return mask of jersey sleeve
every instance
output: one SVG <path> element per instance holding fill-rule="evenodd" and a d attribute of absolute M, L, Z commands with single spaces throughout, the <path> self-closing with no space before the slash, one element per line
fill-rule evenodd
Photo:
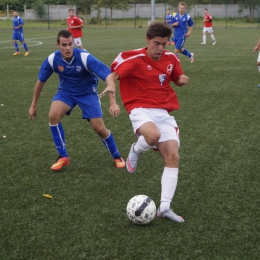
<path fill-rule="evenodd" d="M 73 18 L 75 23 L 78 25 L 84 24 L 83 23 L 83 22 L 80 18 L 76 17 Z"/>
<path fill-rule="evenodd" d="M 132 58 L 132 53 L 130 52 L 126 52 L 124 53 L 120 53 L 113 62 L 111 66 L 111 71 L 113 72 L 115 71 L 119 76 L 121 78 L 125 76 L 130 74 L 133 68 L 135 63 L 134 60 L 136 59 Z M 136 57 L 135 55 L 134 57 Z"/>
<path fill-rule="evenodd" d="M 38 79 L 42 82 L 46 82 L 51 75 L 52 75 L 53 71 L 53 69 L 51 65 L 50 66 L 49 58 L 47 58 L 42 64 L 39 71 L 38 75 Z"/>
<path fill-rule="evenodd" d="M 19 24 L 25 25 L 24 24 L 24 22 L 22 18 L 20 16 L 19 20 Z"/>
<path fill-rule="evenodd" d="M 184 74 L 184 73 L 181 67 L 180 61 L 175 55 L 174 58 L 174 64 L 173 69 L 171 73 L 171 79 L 175 84 L 178 80 L 179 76 Z"/>
<path fill-rule="evenodd" d="M 191 27 L 195 24 L 194 23 L 191 17 L 189 15 L 189 18 L 187 22 L 188 26 Z"/>
<path fill-rule="evenodd" d="M 108 66 L 103 63 L 92 55 L 88 53 L 82 52 L 82 55 L 81 53 L 83 63 L 86 64 L 86 68 L 90 73 L 94 73 L 96 75 L 104 81 L 105 81 L 107 77 L 110 73 L 111 72 Z"/>

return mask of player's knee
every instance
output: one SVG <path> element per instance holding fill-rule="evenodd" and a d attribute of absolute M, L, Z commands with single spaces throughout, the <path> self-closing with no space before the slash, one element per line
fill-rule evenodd
<path fill-rule="evenodd" d="M 52 125 L 58 124 L 60 122 L 60 118 L 57 114 L 50 112 L 49 115 L 49 123 Z"/>
<path fill-rule="evenodd" d="M 170 153 L 164 156 L 164 160 L 166 164 L 171 165 L 178 165 L 179 163 L 179 155 L 178 151 L 177 151 Z"/>
<path fill-rule="evenodd" d="M 151 132 L 146 135 L 145 134 L 145 139 L 147 143 L 151 146 L 153 146 L 157 144 L 161 136 L 160 132 L 158 131 L 155 131 Z"/>

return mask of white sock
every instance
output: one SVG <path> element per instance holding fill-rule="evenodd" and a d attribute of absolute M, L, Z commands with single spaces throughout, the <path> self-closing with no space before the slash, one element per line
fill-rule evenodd
<path fill-rule="evenodd" d="M 260 66 L 258 66 L 259 71 L 260 73 Z"/>
<path fill-rule="evenodd" d="M 212 41 L 214 42 L 215 40 L 215 38 L 213 34 L 211 36 Z"/>
<path fill-rule="evenodd" d="M 135 145 L 134 146 L 134 151 L 136 154 L 140 154 L 149 150 L 151 147 L 145 140 L 144 136 L 142 135 L 140 136 L 139 137 Z"/>
<path fill-rule="evenodd" d="M 203 42 L 206 43 L 206 35 L 203 35 Z"/>
<path fill-rule="evenodd" d="M 173 197 L 177 186 L 178 178 L 178 173 L 179 169 L 177 168 L 171 168 L 165 167 L 162 175 L 161 182 L 162 189 L 161 193 L 161 197 L 160 212 L 161 212 L 166 209 L 169 209 Z"/>

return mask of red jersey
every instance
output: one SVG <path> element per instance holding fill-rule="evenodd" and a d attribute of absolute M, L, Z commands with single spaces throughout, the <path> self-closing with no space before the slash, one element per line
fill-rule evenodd
<path fill-rule="evenodd" d="M 208 12 L 204 17 L 204 27 L 212 27 L 212 17 Z M 206 20 L 208 21 L 205 21 Z"/>
<path fill-rule="evenodd" d="M 71 29 L 70 27 L 73 26 L 81 25 L 84 22 L 81 19 L 76 16 L 72 16 L 74 17 L 69 17 L 67 18 L 68 30 L 69 31 L 71 32 L 74 38 L 77 38 L 82 37 L 82 28 Z"/>
<path fill-rule="evenodd" d="M 118 55 L 111 66 L 111 72 L 115 71 L 120 77 L 120 93 L 122 101 L 128 113 L 135 108 L 165 108 L 168 112 L 179 109 L 179 103 L 176 94 L 170 85 L 170 81 L 177 82 L 179 76 L 183 74 L 179 59 L 172 52 L 164 50 L 161 59 L 157 61 L 153 60 L 147 55 L 146 48 L 123 52 Z"/>

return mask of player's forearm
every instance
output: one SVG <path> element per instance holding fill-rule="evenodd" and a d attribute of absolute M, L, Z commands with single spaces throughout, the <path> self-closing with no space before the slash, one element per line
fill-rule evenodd
<path fill-rule="evenodd" d="M 38 80 L 37 80 L 34 91 L 33 98 L 31 105 L 32 107 L 36 107 L 39 96 L 45 83 L 46 82 L 42 82 Z"/>

